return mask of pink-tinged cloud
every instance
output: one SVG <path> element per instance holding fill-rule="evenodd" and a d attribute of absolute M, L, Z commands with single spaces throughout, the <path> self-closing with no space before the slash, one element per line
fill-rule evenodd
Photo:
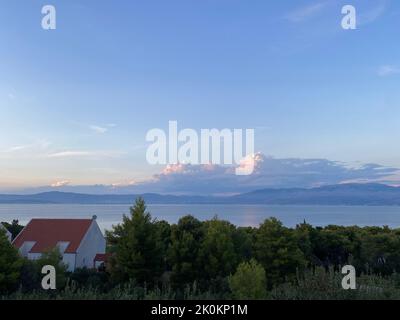
<path fill-rule="evenodd" d="M 66 180 L 61 180 L 63 181 L 58 181 L 53 183 L 52 185 L 51 183 L 51 187 L 56 188 L 62 187 L 66 186 L 70 184 L 70 181 Z"/>

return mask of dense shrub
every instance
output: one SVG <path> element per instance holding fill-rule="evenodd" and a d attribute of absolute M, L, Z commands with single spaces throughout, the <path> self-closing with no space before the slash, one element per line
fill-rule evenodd
<path fill-rule="evenodd" d="M 264 268 L 253 259 L 248 262 L 244 262 L 239 265 L 235 274 L 229 277 L 229 284 L 234 298 L 242 300 L 245 299 L 264 299 L 267 297 L 266 290 L 266 276 Z"/>

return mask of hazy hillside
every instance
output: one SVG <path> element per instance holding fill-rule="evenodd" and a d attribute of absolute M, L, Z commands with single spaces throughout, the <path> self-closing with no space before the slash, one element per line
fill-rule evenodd
<path fill-rule="evenodd" d="M 143 196 L 148 203 L 159 204 L 199 204 L 203 203 L 214 204 L 254 204 L 311 205 L 400 205 L 400 188 L 377 184 L 343 184 L 309 189 L 294 188 L 290 189 L 264 189 L 238 195 L 225 197 L 182 196 L 153 194 L 133 195 L 93 195 L 74 193 L 52 192 L 42 193 L 30 195 L 0 195 L 0 203 L 37 204 L 44 203 L 61 204 L 131 204 L 137 196 Z"/>
<path fill-rule="evenodd" d="M 230 201 L 237 203 L 277 204 L 305 204 L 334 205 L 400 205 L 400 188 L 377 184 L 343 184 L 310 189 L 268 189 L 260 190 L 232 197 Z"/>

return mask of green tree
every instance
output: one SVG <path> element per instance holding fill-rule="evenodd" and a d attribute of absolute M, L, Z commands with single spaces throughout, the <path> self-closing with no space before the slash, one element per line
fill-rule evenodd
<path fill-rule="evenodd" d="M 0 229 L 0 292 L 3 293 L 13 290 L 18 282 L 23 261 L 20 257 L 17 250 L 12 246 L 5 234 L 4 230 Z"/>
<path fill-rule="evenodd" d="M 297 269 L 305 267 L 306 261 L 303 253 L 300 249 L 294 236 L 293 231 L 283 226 L 281 222 L 274 218 L 269 218 L 259 228 L 256 236 L 255 249 L 257 261 L 261 263 L 265 270 L 267 275 L 267 285 L 270 287 L 284 281 L 286 277 L 291 277 L 295 275 Z"/>
<path fill-rule="evenodd" d="M 171 226 L 171 244 L 169 250 L 169 262 L 172 267 L 172 271 L 171 278 L 173 287 L 181 289 L 197 280 L 201 279 L 201 274 L 200 265 L 198 257 L 200 246 L 204 237 L 204 230 L 201 222 L 192 216 L 189 215 L 181 218 L 176 225 Z"/>
<path fill-rule="evenodd" d="M 314 255 L 320 262 L 320 264 L 326 267 L 333 266 L 337 267 L 346 264 L 351 253 L 354 256 L 358 256 L 358 249 L 359 243 L 357 235 L 357 230 L 354 230 L 353 227 L 328 226 L 324 228 L 316 228 L 317 232 L 313 239 L 313 249 Z"/>
<path fill-rule="evenodd" d="M 162 265 L 163 270 L 167 270 L 169 269 L 168 260 L 168 251 L 171 244 L 171 227 L 169 223 L 165 221 L 156 221 L 155 224 L 156 231 L 157 235 L 157 239 L 159 239 L 159 244 L 163 261 L 163 267 Z"/>
<path fill-rule="evenodd" d="M 315 251 L 315 247 L 317 240 L 316 241 L 318 231 L 309 224 L 305 222 L 297 225 L 294 231 L 294 236 L 298 244 L 300 249 L 303 253 L 306 259 L 309 266 L 314 266 L 312 265 L 320 264 L 318 258 L 314 256 Z"/>
<path fill-rule="evenodd" d="M 24 258 L 23 260 L 23 264 L 21 269 L 19 281 L 19 286 L 23 293 L 31 292 L 37 290 L 41 289 L 41 280 L 43 275 L 41 273 L 38 266 L 36 261 L 27 259 L 28 258 Z"/>
<path fill-rule="evenodd" d="M 16 239 L 14 238 L 21 232 L 24 227 L 25 226 L 20 225 L 18 220 L 14 220 L 10 223 L 12 224 L 5 222 L 3 224 L 6 228 L 12 235 L 12 239 Z"/>
<path fill-rule="evenodd" d="M 113 254 L 110 271 L 113 278 L 119 282 L 123 282 L 133 280 L 142 285 L 145 283 L 152 284 L 158 281 L 163 271 L 162 267 L 164 262 L 162 254 L 163 244 L 160 238 L 160 229 L 157 227 L 156 222 L 146 210 L 145 202 L 142 198 L 138 198 L 134 206 L 130 208 L 130 216 L 123 215 L 123 223 L 113 227 L 111 231 L 107 232 L 107 238 L 110 246 L 110 250 Z"/>
<path fill-rule="evenodd" d="M 252 259 L 248 262 L 243 262 L 239 265 L 235 274 L 229 277 L 229 285 L 232 292 L 234 298 L 239 300 L 252 299 L 265 299 L 267 294 L 266 289 L 266 275 L 264 269 L 256 260 Z"/>
<path fill-rule="evenodd" d="M 205 230 L 204 238 L 200 248 L 199 256 L 202 271 L 203 269 L 203 276 L 207 281 L 218 277 L 226 277 L 234 271 L 238 264 L 238 258 L 234 242 L 234 238 L 236 230 L 235 226 L 228 222 L 215 219 L 205 222 L 204 226 Z"/>
<path fill-rule="evenodd" d="M 234 239 L 233 237 L 235 249 L 238 255 L 238 260 L 241 261 L 246 261 L 250 260 L 253 256 L 254 252 L 253 251 L 253 246 L 255 238 L 255 234 L 256 229 L 251 227 L 238 227 L 235 232 L 234 235 Z"/>
<path fill-rule="evenodd" d="M 361 233 L 360 255 L 356 257 L 355 265 L 359 268 L 368 265 L 368 270 L 364 271 L 370 271 L 376 274 L 389 275 L 395 272 L 400 272 L 400 230 L 391 230 L 386 227 L 377 229 L 375 226 L 374 228 L 365 228 Z"/>

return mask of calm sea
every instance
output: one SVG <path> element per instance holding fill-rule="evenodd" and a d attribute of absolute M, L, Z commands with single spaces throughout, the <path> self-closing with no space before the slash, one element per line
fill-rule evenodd
<path fill-rule="evenodd" d="M 191 214 L 201 220 L 206 220 L 217 216 L 221 219 L 227 220 L 238 226 L 256 226 L 269 217 L 275 217 L 282 221 L 286 226 L 292 227 L 305 220 L 315 226 L 323 226 L 331 224 L 347 226 L 351 225 L 366 226 L 380 226 L 387 225 L 394 228 L 400 227 L 400 207 L 390 206 L 282 206 L 260 205 L 148 205 L 148 209 L 155 218 L 173 223 L 177 222 L 183 215 Z M 0 204 L 0 221 L 10 221 L 17 218 L 23 225 L 33 218 L 90 218 L 95 214 L 98 218 L 98 223 L 103 230 L 121 222 L 123 214 L 129 213 L 129 205 L 62 205 Z"/>

